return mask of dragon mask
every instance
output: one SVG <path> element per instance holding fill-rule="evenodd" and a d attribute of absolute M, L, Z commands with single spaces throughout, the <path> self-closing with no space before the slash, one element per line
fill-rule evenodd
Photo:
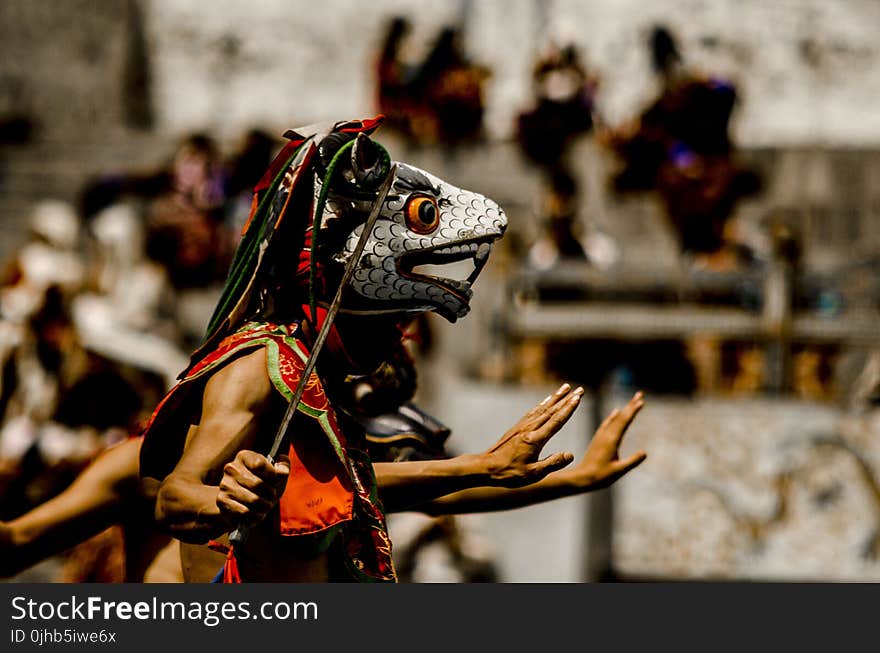
<path fill-rule="evenodd" d="M 392 162 L 386 150 L 368 135 L 381 123 L 379 119 L 315 126 L 285 133 L 291 142 L 283 148 L 255 190 L 254 207 L 244 232 L 223 293 L 209 327 L 208 336 L 226 331 L 254 309 L 254 296 L 272 286 L 259 279 L 276 274 L 279 268 L 295 266 L 298 285 L 307 291 L 312 305 L 324 303 L 335 293 L 342 270 L 349 261 L 383 182 L 390 173 L 395 175 L 341 305 L 342 312 L 372 315 L 434 311 L 453 322 L 468 313 L 473 284 L 486 263 L 494 241 L 502 236 L 508 224 L 503 210 L 493 201 L 480 194 L 462 189 L 406 163 Z M 446 276 L 436 267 L 472 259 L 474 268 L 464 280 Z"/>
<path fill-rule="evenodd" d="M 457 187 L 413 166 L 397 162 L 391 188 L 357 265 L 350 286 L 352 291 L 340 309 L 349 312 L 378 313 L 435 311 L 452 321 L 467 314 L 474 282 L 488 260 L 492 243 L 503 235 L 507 222 L 504 213 L 495 202 L 477 193 Z M 325 160 L 324 148 L 330 151 L 350 145 L 351 154 L 336 184 L 331 176 L 331 185 L 321 222 L 332 260 L 343 265 L 348 262 L 364 227 L 364 221 L 375 197 L 375 190 L 389 172 L 390 165 L 379 145 L 362 133 L 340 145 L 336 133 L 324 140 L 319 148 L 320 159 Z M 438 267 L 469 259 L 473 261 L 473 270 L 464 280 L 442 275 Z M 316 184 L 317 195 L 323 190 L 323 180 Z M 430 270 L 420 270 L 425 265 L 432 266 Z"/>

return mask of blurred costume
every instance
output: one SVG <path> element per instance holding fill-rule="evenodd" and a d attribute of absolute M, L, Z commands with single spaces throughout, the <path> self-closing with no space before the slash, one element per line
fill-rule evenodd
<path fill-rule="evenodd" d="M 413 72 L 412 67 L 403 58 L 403 50 L 411 25 L 406 18 L 399 16 L 391 19 L 386 28 L 386 32 L 375 64 L 376 94 L 376 102 L 379 110 L 386 118 L 386 125 L 409 135 L 410 128 L 409 120 L 416 98 L 412 97 L 409 88 Z"/>
<path fill-rule="evenodd" d="M 532 73 L 533 92 L 535 97 L 534 106 L 518 115 L 516 129 L 516 136 L 522 151 L 529 160 L 546 170 L 553 170 L 558 166 L 567 167 L 566 157 L 570 146 L 575 138 L 592 130 L 596 80 L 589 75 L 575 46 L 569 45 L 561 48 L 553 46 L 538 59 Z"/>
<path fill-rule="evenodd" d="M 415 315 L 434 310 L 453 322 L 468 313 L 471 286 L 486 263 L 494 241 L 502 235 L 507 223 L 503 212 L 492 200 L 449 184 L 413 166 L 397 162 L 393 184 L 359 260 L 318 365 L 297 408 L 302 417 L 288 449 L 292 472 L 270 527 L 277 536 L 294 537 L 313 550 L 334 552 L 334 580 L 393 581 L 395 576 L 383 510 L 379 502 L 364 423 L 394 411 L 418 421 L 404 406 L 416 387 L 412 362 L 402 343 L 405 328 Z M 183 450 L 188 427 L 198 422 L 205 381 L 233 357 L 259 346 L 267 350 L 269 376 L 276 390 L 289 401 L 299 381 L 315 337 L 326 316 L 326 308 L 355 249 L 364 222 L 393 166 L 388 153 L 368 136 L 382 123 L 380 118 L 309 127 L 287 132 L 287 143 L 255 188 L 253 209 L 202 347 L 196 351 L 178 383 L 159 405 L 146 429 L 141 461 L 143 475 L 160 481 L 173 469 Z M 418 265 L 474 259 L 475 269 L 467 280 L 447 279 L 415 271 Z M 241 580 L 233 548 L 224 571 L 225 582 Z"/>
<path fill-rule="evenodd" d="M 483 136 L 483 118 L 485 110 L 484 85 L 490 74 L 488 69 L 471 61 L 463 50 L 461 29 L 457 27 L 446 27 L 441 30 L 422 63 L 409 63 L 402 55 L 411 24 L 403 17 L 396 17 L 389 23 L 375 66 L 377 90 L 377 105 L 388 117 L 388 124 L 416 143 L 424 145 L 438 144 L 456 145 L 476 141 Z"/>
<path fill-rule="evenodd" d="M 221 279 L 228 260 L 227 249 L 229 244 L 225 238 L 220 210 L 225 197 L 223 172 L 214 143 L 206 137 L 196 136 L 187 140 L 176 154 L 171 171 L 170 187 L 152 201 L 147 211 L 147 225 L 150 238 L 155 242 L 161 238 L 165 240 L 166 248 L 165 264 L 172 284 L 175 288 L 203 287 Z"/>
<path fill-rule="evenodd" d="M 657 27 L 652 34 L 651 47 L 653 66 L 661 80 L 662 88 L 658 97 L 643 110 L 635 125 L 614 135 L 610 142 L 623 164 L 613 177 L 613 188 L 620 193 L 655 191 L 662 200 L 666 216 L 678 239 L 682 252 L 694 254 L 713 254 L 726 245 L 725 227 L 739 200 L 757 192 L 761 181 L 755 172 L 741 166 L 736 160 L 729 134 L 729 124 L 737 99 L 736 89 L 730 80 L 699 75 L 685 69 L 673 37 L 665 28 Z"/>
<path fill-rule="evenodd" d="M 80 202 L 83 215 L 90 219 L 108 207 L 130 197 L 145 200 L 146 239 L 151 257 L 165 267 L 172 285 L 179 289 L 202 287 L 221 280 L 229 260 L 230 240 L 223 229 L 222 207 L 226 197 L 226 173 L 213 140 L 204 134 L 193 134 L 182 142 L 167 168 L 146 174 L 126 174 L 105 176 L 87 185 L 81 193 Z"/>
<path fill-rule="evenodd" d="M 579 184 L 569 159 L 572 146 L 579 137 L 592 132 L 596 80 L 588 74 L 578 50 L 572 45 L 561 47 L 552 44 L 538 59 L 532 73 L 533 92 L 535 97 L 533 106 L 517 115 L 516 136 L 522 155 L 541 171 L 544 181 L 541 211 L 544 234 L 532 247 L 529 253 L 529 264 L 540 269 L 551 267 L 559 259 L 588 259 L 586 243 L 578 221 L 579 197 Z"/>
<path fill-rule="evenodd" d="M 397 568 L 401 582 L 424 583 L 490 583 L 499 582 L 500 574 L 494 559 L 494 552 L 491 544 L 452 515 L 429 517 L 414 513 L 394 514 L 392 526 L 398 529 L 395 533 Z M 400 522 L 405 522 L 409 537 L 401 536 Z"/>

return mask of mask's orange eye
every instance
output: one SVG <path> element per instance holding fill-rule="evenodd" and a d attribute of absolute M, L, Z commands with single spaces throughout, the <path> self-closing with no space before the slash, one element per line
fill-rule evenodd
<path fill-rule="evenodd" d="M 405 216 L 407 227 L 412 231 L 419 234 L 427 234 L 433 232 L 438 227 L 440 219 L 440 213 L 435 199 L 428 196 L 421 195 L 411 197 L 407 202 L 405 209 Z"/>

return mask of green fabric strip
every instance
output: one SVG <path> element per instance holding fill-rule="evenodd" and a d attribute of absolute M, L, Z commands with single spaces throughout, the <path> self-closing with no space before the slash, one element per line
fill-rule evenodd
<path fill-rule="evenodd" d="M 304 147 L 300 146 L 288 160 L 273 180 L 270 186 L 265 192 L 252 219 L 252 222 L 237 248 L 220 298 L 211 317 L 205 336 L 206 341 L 216 331 L 238 302 L 248 283 L 255 273 L 261 244 L 264 240 L 269 228 L 274 228 L 269 219 L 272 202 L 290 165 Z"/>

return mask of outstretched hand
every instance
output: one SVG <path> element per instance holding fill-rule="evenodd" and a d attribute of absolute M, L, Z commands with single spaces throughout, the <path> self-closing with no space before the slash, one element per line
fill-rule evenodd
<path fill-rule="evenodd" d="M 647 455 L 642 449 L 622 460 L 619 457 L 619 450 L 624 434 L 644 404 L 644 398 L 642 392 L 636 392 L 624 408 L 612 411 L 597 429 L 584 456 L 578 464 L 569 471 L 575 484 L 585 489 L 597 489 L 609 486 L 646 459 Z"/>
<path fill-rule="evenodd" d="M 573 389 L 566 383 L 527 413 L 501 437 L 497 443 L 483 454 L 489 473 L 490 484 L 504 487 L 520 487 L 539 481 L 550 473 L 563 468 L 574 460 L 573 453 L 562 452 L 540 459 L 541 451 L 552 436 L 556 434 L 569 419 L 579 404 L 584 392 L 582 388 Z"/>

